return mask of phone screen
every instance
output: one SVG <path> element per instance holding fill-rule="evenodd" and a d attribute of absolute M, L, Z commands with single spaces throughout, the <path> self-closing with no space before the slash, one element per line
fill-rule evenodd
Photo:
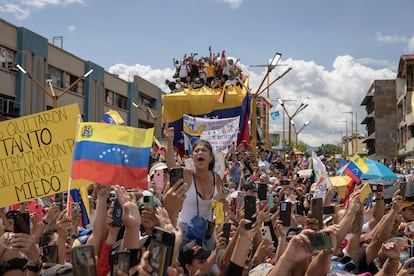
<path fill-rule="evenodd" d="M 316 250 L 331 249 L 332 247 L 333 246 L 331 237 L 328 234 L 320 232 L 316 232 L 318 233 L 309 233 L 308 236 L 310 242 L 309 244 L 309 248 L 311 251 Z"/>
<path fill-rule="evenodd" d="M 282 225 L 285 226 L 290 226 L 291 222 L 291 203 L 289 202 L 281 202 L 280 205 L 280 220 L 282 221 Z"/>
<path fill-rule="evenodd" d="M 361 189 L 360 196 L 360 202 L 363 203 L 372 191 L 371 189 L 371 185 L 369 183 L 365 183 Z"/>
<path fill-rule="evenodd" d="M 14 228 L 13 232 L 16 233 L 21 233 L 30 234 L 30 218 L 29 213 L 16 213 L 13 217 L 14 224 Z"/>
<path fill-rule="evenodd" d="M 405 200 L 406 190 L 406 184 L 408 184 L 404 181 L 403 180 L 400 184 L 400 195 L 402 196 L 403 200 Z"/>
<path fill-rule="evenodd" d="M 316 218 L 318 221 L 318 227 L 320 230 L 323 226 L 322 215 L 323 217 L 323 203 L 322 198 L 312 198 L 311 201 L 311 208 L 312 218 Z"/>
<path fill-rule="evenodd" d="M 259 200 L 267 200 L 267 184 L 265 183 L 259 183 L 258 186 L 258 196 Z"/>
<path fill-rule="evenodd" d="M 171 232 L 165 229 L 158 227 L 154 227 L 153 231 L 153 235 L 151 238 L 149 248 L 150 253 L 149 262 L 153 270 L 153 275 L 166 276 L 167 274 L 167 268 L 171 265 L 172 259 L 175 240 L 175 235 Z"/>
<path fill-rule="evenodd" d="M 162 169 L 157 169 L 159 170 L 155 170 L 154 174 L 153 181 L 158 193 L 162 193 L 164 186 L 164 170 Z"/>
<path fill-rule="evenodd" d="M 245 228 L 248 229 L 252 229 L 253 225 L 255 222 L 256 216 L 255 218 L 256 208 L 256 197 L 254 196 L 249 195 L 245 195 L 244 200 L 245 204 L 244 208 L 245 214 L 245 219 L 249 220 L 252 222 L 250 223 L 245 224 Z"/>
<path fill-rule="evenodd" d="M 72 248 L 71 254 L 72 252 L 73 275 L 76 276 L 95 276 L 96 274 L 96 267 L 94 249 L 93 245 L 83 245 Z"/>
<path fill-rule="evenodd" d="M 324 206 L 323 209 L 323 214 L 326 215 L 330 215 L 335 213 L 335 207 L 333 206 Z"/>
<path fill-rule="evenodd" d="M 113 221 L 112 222 L 112 226 L 122 227 L 122 206 L 120 205 L 118 200 L 116 199 L 114 203 L 112 217 Z"/>
<path fill-rule="evenodd" d="M 114 263 L 112 269 L 112 274 L 110 275 L 118 275 L 119 272 L 125 273 L 127 275 L 129 274 L 130 262 L 130 252 L 127 250 L 122 250 L 120 251 L 116 251 L 112 253 L 114 258 L 113 257 Z"/>
<path fill-rule="evenodd" d="M 76 220 L 80 220 L 81 211 L 79 202 L 73 202 L 71 203 L 72 211 L 72 219 L 78 221 Z"/>
<path fill-rule="evenodd" d="M 183 168 L 181 167 L 170 168 L 170 184 L 171 186 L 175 185 L 175 184 L 178 180 L 183 179 Z"/>
<path fill-rule="evenodd" d="M 154 196 L 149 195 L 147 196 L 143 196 L 143 206 L 150 209 L 154 208 Z"/>
<path fill-rule="evenodd" d="M 229 242 L 230 234 L 231 227 L 231 223 L 227 222 L 226 221 L 223 225 L 223 235 L 226 240 L 226 244 L 230 243 Z"/>

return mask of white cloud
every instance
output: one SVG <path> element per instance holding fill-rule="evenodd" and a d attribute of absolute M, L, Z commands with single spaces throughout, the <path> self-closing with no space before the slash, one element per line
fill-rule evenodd
<path fill-rule="evenodd" d="M 366 114 L 364 108 L 360 104 L 372 82 L 378 79 L 394 79 L 397 75 L 389 69 L 381 69 L 377 70 L 366 66 L 358 62 L 352 56 L 338 56 L 333 63 L 333 69 L 329 71 L 312 61 L 297 60 L 289 59 L 281 61 L 281 63 L 290 65 L 293 69 L 270 88 L 270 98 L 274 103 L 273 111 L 278 110 L 282 113 L 282 109 L 277 103 L 277 98 L 296 100 L 285 103 L 286 109 L 291 116 L 306 96 L 310 98 L 309 106 L 293 118 L 299 129 L 307 119 L 312 123 L 300 133 L 299 139 L 312 146 L 317 146 L 323 143 L 339 143 L 342 131 L 345 136 L 345 124 L 336 121 L 348 120 L 348 130 L 350 134 L 351 120 L 351 115 L 340 112 L 354 111 L 354 129 L 356 112 L 359 123 Z M 132 81 L 132 76 L 136 74 L 159 86 L 164 91 L 170 91 L 165 84 L 166 79 L 171 80 L 174 73 L 174 68 L 154 69 L 149 66 L 137 64 L 132 66 L 117 64 L 109 68 L 109 72 L 119 74 L 122 79 Z M 260 73 L 249 72 L 250 82 L 250 87 L 255 91 L 265 75 L 264 71 Z M 270 131 L 282 131 L 282 120 L 271 121 Z M 278 67 L 270 73 L 270 82 L 287 69 L 286 67 Z M 365 134 L 364 125 L 358 124 L 358 132 Z M 287 131 L 287 119 L 285 119 L 285 130 Z M 247 66 L 242 66 L 243 70 L 248 70 Z M 292 142 L 295 136 L 292 132 Z"/>
<path fill-rule="evenodd" d="M 407 47 L 410 52 L 414 51 L 414 36 L 412 36 L 408 41 L 408 47 Z"/>
<path fill-rule="evenodd" d="M 407 41 L 407 38 L 403 36 L 393 35 L 384 35 L 380 32 L 378 32 L 377 31 L 376 36 L 377 41 L 385 43 L 403 43 Z"/>
<path fill-rule="evenodd" d="M 74 25 L 70 25 L 67 29 L 68 32 L 70 33 L 74 33 L 76 30 L 76 26 Z"/>
<path fill-rule="evenodd" d="M 30 16 L 33 10 L 39 10 L 44 8 L 48 6 L 65 6 L 75 4 L 82 4 L 85 2 L 82 0 L 18 0 L 20 1 L 14 1 L 13 5 L 9 3 L 1 4 L 0 2 L 0 12 L 5 13 L 13 14 L 16 18 L 22 20 Z"/>
<path fill-rule="evenodd" d="M 22 20 L 26 18 L 30 15 L 30 10 L 26 8 L 24 8 L 17 4 L 7 4 L 1 5 L 0 3 L 0 12 L 2 13 L 13 14 L 17 19 Z"/>
<path fill-rule="evenodd" d="M 228 4 L 233 8 L 237 8 L 242 4 L 243 0 L 218 0 L 218 1 L 227 3 Z"/>

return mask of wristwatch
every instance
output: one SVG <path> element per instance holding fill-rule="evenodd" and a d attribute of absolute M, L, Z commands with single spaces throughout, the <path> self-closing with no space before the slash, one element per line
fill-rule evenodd
<path fill-rule="evenodd" d="M 31 265 L 27 264 L 26 267 L 29 271 L 36 272 L 40 272 L 42 268 L 42 263 L 39 259 L 36 265 Z"/>

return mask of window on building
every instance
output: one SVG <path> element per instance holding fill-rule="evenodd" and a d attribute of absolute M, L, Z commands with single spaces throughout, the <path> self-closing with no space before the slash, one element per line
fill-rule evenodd
<path fill-rule="evenodd" d="M 2 94 L 0 94 L 0 117 L 12 117 L 14 118 L 19 117 L 20 111 L 20 103 L 16 101 L 14 97 L 12 97 Z"/>
<path fill-rule="evenodd" d="M 73 83 L 77 81 L 78 77 L 70 74 L 66 74 L 68 75 L 67 79 L 69 80 L 69 83 L 66 84 L 66 88 L 67 87 Z M 73 87 L 72 87 L 71 91 L 77 93 L 82 94 L 82 92 L 80 88 L 79 89 L 79 84 L 81 82 L 78 82 L 78 84 Z"/>
<path fill-rule="evenodd" d="M 138 120 L 138 128 L 142 128 L 146 129 L 154 127 L 154 124 L 152 123 L 147 122 L 140 120 Z"/>
<path fill-rule="evenodd" d="M 407 82 L 407 90 L 409 91 L 413 91 L 414 89 L 414 64 L 407 64 L 406 76 Z"/>
<path fill-rule="evenodd" d="M 149 106 L 147 107 L 153 108 L 155 104 L 156 100 L 155 99 L 150 97 L 146 95 L 141 92 L 140 91 L 139 99 L 139 103 L 144 106 Z"/>
<path fill-rule="evenodd" d="M 119 108 L 127 110 L 127 102 L 128 98 L 124 96 L 110 90 L 106 89 L 105 92 L 105 103 Z"/>
<path fill-rule="evenodd" d="M 14 52 L 6 47 L 0 46 L 0 67 L 6 69 L 10 70 L 15 69 L 14 56 Z"/>
<path fill-rule="evenodd" d="M 105 103 L 108 104 L 113 105 L 114 101 L 114 92 L 107 89 L 105 91 Z"/>
<path fill-rule="evenodd" d="M 53 86 L 60 88 L 64 88 L 63 75 L 63 71 L 60 70 L 52 66 L 48 66 L 48 78 L 52 80 L 53 84 Z"/>

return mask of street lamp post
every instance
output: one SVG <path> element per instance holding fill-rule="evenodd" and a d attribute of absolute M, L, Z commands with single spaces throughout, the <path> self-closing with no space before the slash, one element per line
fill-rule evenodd
<path fill-rule="evenodd" d="M 285 103 L 280 99 L 278 99 L 279 103 L 282 107 L 284 111 L 288 117 L 289 121 L 288 136 L 288 146 L 291 147 L 291 138 L 292 126 L 292 122 L 293 118 L 308 106 L 309 97 L 305 97 L 305 98 L 298 108 L 295 111 L 291 116 L 287 110 L 286 111 Z"/>
<path fill-rule="evenodd" d="M 261 94 L 278 80 L 283 77 L 286 73 L 290 71 L 292 68 L 290 68 L 287 70 L 281 75 L 273 81 L 271 82 L 262 90 L 261 89 L 270 72 L 275 68 L 281 57 L 281 53 L 275 53 L 275 54 L 267 69 L 266 73 L 256 92 L 257 93 L 251 94 L 252 100 L 251 120 L 252 148 L 255 158 L 257 154 L 257 115 L 256 109 L 257 101 L 258 96 Z"/>
<path fill-rule="evenodd" d="M 345 123 L 346 125 L 346 130 L 344 142 L 345 142 L 345 160 L 349 153 L 348 137 L 348 127 L 347 120 L 342 120 L 344 121 L 335 121 L 341 123 Z"/>
<path fill-rule="evenodd" d="M 303 129 L 311 123 L 311 121 L 307 120 L 301 128 L 300 128 L 297 132 L 295 127 L 295 132 L 296 136 L 294 137 L 296 137 L 295 142 L 295 146 L 297 149 L 298 145 L 298 136 L 303 130 Z M 294 122 L 292 122 L 293 127 L 294 126 Z"/>
<path fill-rule="evenodd" d="M 57 108 L 58 101 L 62 96 L 68 92 L 82 80 L 88 77 L 94 70 L 95 69 L 91 69 L 86 73 L 80 77 L 67 87 L 64 90 L 60 95 L 56 95 L 54 91 L 52 81 L 48 81 L 48 84 L 50 88 L 51 92 L 50 92 L 37 80 L 28 72 L 21 66 L 18 63 L 16 66 L 20 72 L 21 72 L 26 75 L 44 92 L 52 99 L 52 106 L 53 108 Z"/>
<path fill-rule="evenodd" d="M 355 154 L 354 153 L 354 135 L 353 130 L 354 132 L 353 125 L 353 112 L 351 111 L 347 111 L 349 112 L 341 112 L 344 113 L 351 114 L 351 155 Z"/>

